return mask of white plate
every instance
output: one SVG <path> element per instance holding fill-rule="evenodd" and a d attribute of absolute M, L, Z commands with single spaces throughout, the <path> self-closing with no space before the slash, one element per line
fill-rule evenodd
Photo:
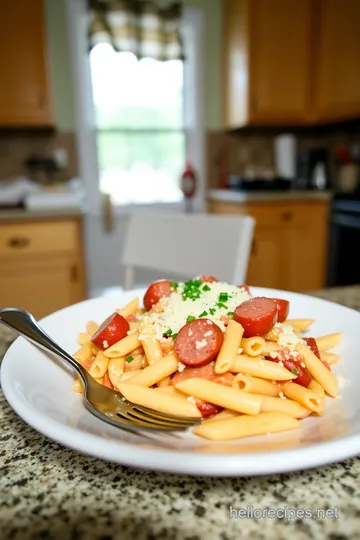
<path fill-rule="evenodd" d="M 310 417 L 301 422 L 302 428 L 284 433 L 253 437 L 235 441 L 216 443 L 195 437 L 190 433 L 181 434 L 179 439 L 172 439 L 166 435 L 156 436 L 154 442 L 147 442 L 102 422 L 87 412 L 82 403 L 81 395 L 71 391 L 72 373 L 59 361 L 52 359 L 22 338 L 18 338 L 9 349 L 3 361 L 1 372 L 2 387 L 9 403 L 24 421 L 49 438 L 81 452 L 126 465 L 176 473 L 185 473 L 194 475 L 229 476 L 254 475 L 305 469 L 344 459 L 360 453 L 360 363 L 359 359 L 360 343 L 360 313 L 330 302 L 298 294 L 253 287 L 253 295 L 283 297 L 290 300 L 292 318 L 313 318 L 317 320 L 310 334 L 316 336 L 341 330 L 344 335 L 342 344 L 337 351 L 343 356 L 333 372 L 344 377 L 347 386 L 341 385 L 341 397 L 337 399 L 327 399 L 325 415 L 321 417 Z M 71 352 L 77 350 L 76 337 L 90 319 L 100 322 L 115 309 L 122 306 L 135 296 L 143 296 L 143 290 L 137 290 L 119 295 L 97 298 L 68 307 L 45 318 L 40 322 L 45 330 L 66 349 Z"/>

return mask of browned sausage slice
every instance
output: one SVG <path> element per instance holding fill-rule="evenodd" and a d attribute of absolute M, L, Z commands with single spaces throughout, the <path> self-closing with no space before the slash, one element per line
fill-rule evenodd
<path fill-rule="evenodd" d="M 208 319 L 196 319 L 184 325 L 180 330 L 175 340 L 174 347 L 176 353 L 181 363 L 188 367 L 199 367 L 207 364 L 213 360 L 217 355 L 223 342 L 224 336 L 220 328 L 212 321 Z"/>
<path fill-rule="evenodd" d="M 165 296 L 170 296 L 171 292 L 171 281 L 167 280 L 161 280 L 151 284 L 145 293 L 143 301 L 145 309 L 148 311 L 152 308 L 152 306 L 159 302 L 160 299 Z"/>
<path fill-rule="evenodd" d="M 277 321 L 277 303 L 274 299 L 263 297 L 255 297 L 240 304 L 236 309 L 234 313 L 234 319 L 244 327 L 244 337 L 261 336 L 269 332 Z"/>

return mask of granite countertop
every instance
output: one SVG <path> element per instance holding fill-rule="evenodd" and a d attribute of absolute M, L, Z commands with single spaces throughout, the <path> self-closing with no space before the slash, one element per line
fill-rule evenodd
<path fill-rule="evenodd" d="M 360 458 L 349 459 L 340 463 L 299 473 L 283 474 L 250 478 L 195 478 L 137 470 L 82 455 L 47 439 L 23 423 L 11 409 L 0 392 L 1 421 L 0 440 L 1 444 L 0 457 L 2 468 L 0 480 L 0 512 L 1 538 L 17 540 L 42 539 L 69 540 L 73 539 L 98 540 L 124 539 L 135 540 L 234 540 L 239 538 L 309 540 L 307 539 L 347 540 L 360 538 L 359 524 L 360 514 Z M 290 521 L 283 519 L 242 519 L 230 518 L 230 508 L 237 509 L 251 507 L 255 509 L 334 509 L 338 507 L 339 519 L 298 519 Z M 360 285 L 326 290 L 313 294 L 360 310 Z M 1 355 L 13 337 L 12 333 L 0 327 Z"/>
<path fill-rule="evenodd" d="M 0 224 L 9 222 L 30 221 L 63 219 L 83 216 L 85 212 L 82 208 L 68 207 L 62 208 L 53 208 L 37 210 L 15 209 L 0 210 Z"/>
<path fill-rule="evenodd" d="M 207 194 L 208 200 L 221 202 L 238 203 L 245 203 L 249 202 L 260 203 L 264 203 L 288 201 L 330 201 L 332 197 L 332 191 L 303 191 L 299 190 L 279 191 L 268 191 L 244 192 L 227 189 L 210 189 Z"/>

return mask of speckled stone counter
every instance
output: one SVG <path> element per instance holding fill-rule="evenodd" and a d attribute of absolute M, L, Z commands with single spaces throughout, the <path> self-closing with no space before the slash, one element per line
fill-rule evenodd
<path fill-rule="evenodd" d="M 119 539 L 140 540 L 194 540 L 277 539 L 306 540 L 310 539 L 347 540 L 360 538 L 360 459 L 350 459 L 337 464 L 304 472 L 251 478 L 194 478 L 136 470 L 82 455 L 45 438 L 23 423 L 10 408 L 1 393 L 0 400 L 1 421 L 0 438 L 0 538 L 17 540 L 40 539 L 72 540 L 79 539 L 115 540 Z M 332 509 L 338 507 L 339 519 L 310 519 L 300 518 L 290 521 L 278 518 L 230 518 L 230 507 L 238 510 L 242 508 L 265 509 Z M 316 295 L 360 310 L 360 286 L 321 291 Z M 11 333 L 0 327 L 0 355 L 12 339 Z"/>

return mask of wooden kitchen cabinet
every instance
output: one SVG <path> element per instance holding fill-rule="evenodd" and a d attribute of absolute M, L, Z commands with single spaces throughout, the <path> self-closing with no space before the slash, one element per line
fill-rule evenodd
<path fill-rule="evenodd" d="M 44 14 L 44 0 L 17 0 L 0 2 L 0 66 L 1 74 L 0 97 L 0 127 L 46 127 L 53 125 L 52 109 L 49 89 Z"/>
<path fill-rule="evenodd" d="M 256 223 L 248 270 L 247 281 L 250 285 L 276 288 L 293 291 L 307 291 L 324 288 L 325 284 L 329 203 L 325 201 L 310 201 L 267 203 L 246 203 L 242 204 L 214 201 L 209 201 L 209 212 L 217 214 L 238 214 L 254 216 Z"/>
<path fill-rule="evenodd" d="M 287 0 L 224 0 L 224 8 L 225 124 L 227 128 L 236 128 L 249 124 L 305 124 L 312 119 L 311 101 L 311 39 L 313 24 L 313 0 L 298 0 L 294 3 Z"/>
<path fill-rule="evenodd" d="M 316 9 L 318 46 L 316 51 L 317 55 L 316 104 L 317 118 L 321 121 L 334 121 L 360 117 L 360 71 L 358 67 L 360 55 L 360 0 L 319 0 L 315 3 Z"/>
<path fill-rule="evenodd" d="M 85 287 L 82 242 L 82 228 L 80 219 L 68 219 L 64 220 L 50 220 L 30 222 L 0 223 L 0 306 L 19 307 L 34 313 L 35 317 L 40 318 L 52 312 L 85 299 Z"/>

